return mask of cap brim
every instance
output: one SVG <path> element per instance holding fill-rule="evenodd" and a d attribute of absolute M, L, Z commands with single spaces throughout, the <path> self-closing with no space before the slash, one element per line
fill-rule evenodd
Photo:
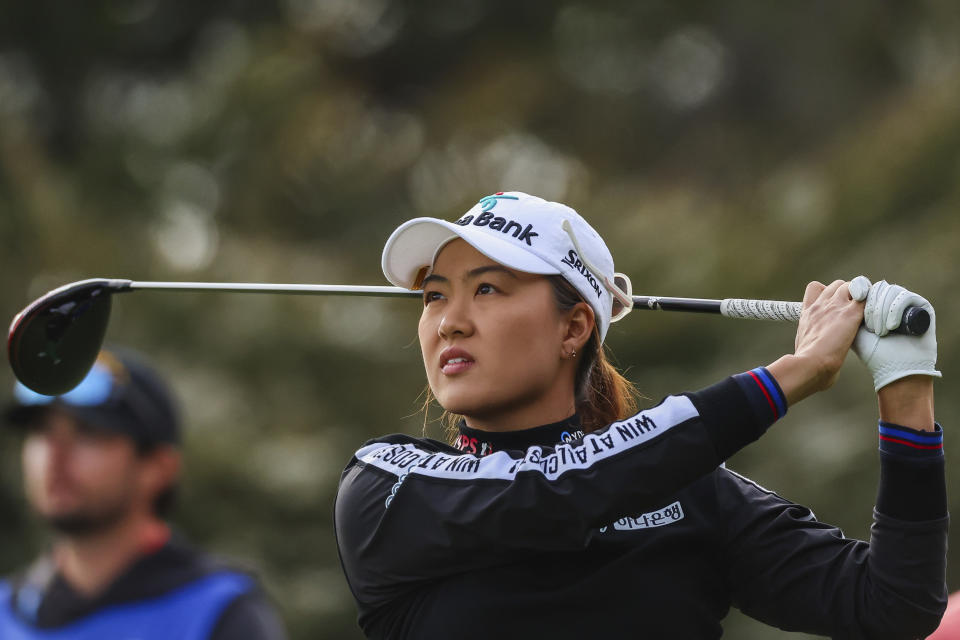
<path fill-rule="evenodd" d="M 394 285 L 410 289 L 416 288 L 418 276 L 424 267 L 431 267 L 440 249 L 450 241 L 458 237 L 463 239 L 480 252 L 495 262 L 519 271 L 543 275 L 560 273 L 558 269 L 526 250 L 485 231 L 455 224 L 438 218 L 423 217 L 408 221 L 396 229 L 385 244 L 382 259 L 382 267 L 385 277 Z"/>

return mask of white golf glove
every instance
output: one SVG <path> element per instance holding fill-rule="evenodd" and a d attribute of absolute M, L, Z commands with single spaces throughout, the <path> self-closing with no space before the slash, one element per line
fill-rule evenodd
<path fill-rule="evenodd" d="M 926 299 L 900 286 L 881 281 L 873 284 L 864 276 L 858 276 L 848 285 L 852 299 L 860 301 L 866 300 L 864 311 L 864 325 L 860 327 L 853 344 L 853 350 L 869 369 L 873 377 L 875 391 L 898 379 L 912 375 L 927 375 L 940 378 L 943 374 L 935 369 L 937 353 L 935 313 L 933 307 Z M 929 329 L 921 336 L 915 336 L 889 333 L 900 325 L 904 310 L 909 307 L 923 307 L 930 315 Z"/>

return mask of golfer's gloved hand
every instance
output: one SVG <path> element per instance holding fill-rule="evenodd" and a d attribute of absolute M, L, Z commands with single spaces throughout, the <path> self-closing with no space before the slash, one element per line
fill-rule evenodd
<path fill-rule="evenodd" d="M 857 356 L 864 362 L 872 374 L 876 391 L 896 380 L 912 375 L 943 376 L 935 367 L 937 354 L 935 313 L 933 307 L 926 299 L 900 286 L 881 281 L 873 284 L 864 276 L 858 276 L 848 285 L 852 299 L 865 302 L 864 315 L 864 325 L 860 327 L 852 347 Z M 900 325 L 904 310 L 910 307 L 921 307 L 930 314 L 930 327 L 922 336 L 915 336 L 889 333 Z"/>

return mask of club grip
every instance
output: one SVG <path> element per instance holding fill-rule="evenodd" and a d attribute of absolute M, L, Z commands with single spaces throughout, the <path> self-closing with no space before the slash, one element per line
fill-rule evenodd
<path fill-rule="evenodd" d="M 725 316 L 736 318 L 759 319 L 798 322 L 802 309 L 802 302 L 746 299 L 722 299 L 720 303 L 720 313 Z M 904 312 L 899 326 L 891 332 L 895 333 L 916 336 L 923 335 L 930 327 L 930 314 L 921 307 L 908 307 Z"/>
<path fill-rule="evenodd" d="M 743 299 L 730 298 L 721 300 L 720 307 L 720 313 L 726 317 L 798 322 L 802 311 L 802 303 L 798 302 L 773 300 Z"/>

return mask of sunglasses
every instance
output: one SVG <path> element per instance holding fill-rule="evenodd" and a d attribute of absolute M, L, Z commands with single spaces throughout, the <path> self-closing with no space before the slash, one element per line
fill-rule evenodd
<path fill-rule="evenodd" d="M 15 385 L 13 391 L 14 397 L 20 404 L 30 406 L 41 406 L 50 404 L 56 400 L 77 407 L 90 407 L 103 405 L 112 397 L 116 384 L 115 375 L 105 364 L 96 363 L 87 375 L 77 386 L 67 393 L 57 396 L 42 395 L 31 390 L 18 381 Z"/>
<path fill-rule="evenodd" d="M 570 238 L 580 259 L 587 269 L 601 280 L 604 286 L 613 295 L 613 305 L 611 322 L 616 322 L 626 316 L 633 309 L 632 284 L 628 276 L 618 272 L 614 274 L 612 281 L 586 257 L 585 253 L 581 248 L 574 233 L 571 223 L 565 218 L 560 225 Z"/>

